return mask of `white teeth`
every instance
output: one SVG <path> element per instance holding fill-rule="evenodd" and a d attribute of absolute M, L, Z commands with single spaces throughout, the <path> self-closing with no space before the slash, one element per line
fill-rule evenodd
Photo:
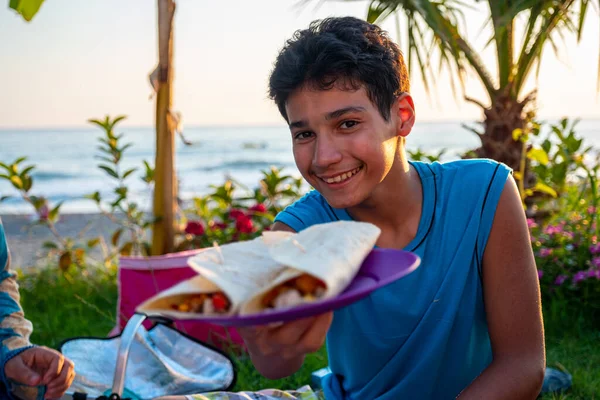
<path fill-rule="evenodd" d="M 355 174 L 362 168 L 360 167 L 332 178 L 327 179 L 323 179 L 328 183 L 338 183 L 340 182 L 348 179 Z"/>

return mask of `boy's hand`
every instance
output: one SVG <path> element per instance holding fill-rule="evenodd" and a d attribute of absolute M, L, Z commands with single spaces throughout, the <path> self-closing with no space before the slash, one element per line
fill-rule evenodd
<path fill-rule="evenodd" d="M 327 332 L 333 319 L 333 311 L 321 315 L 274 326 L 264 326 L 239 328 L 238 331 L 244 340 L 254 363 L 260 373 L 271 379 L 276 379 L 293 374 L 300 368 L 306 354 L 318 351 L 324 344 Z"/>
<path fill-rule="evenodd" d="M 60 352 L 44 347 L 33 347 L 23 352 L 9 360 L 5 365 L 5 376 L 18 383 L 30 386 L 46 386 L 46 399 L 53 399 L 62 397 L 71 384 L 75 376 L 74 366 L 72 362 L 64 357 Z"/>

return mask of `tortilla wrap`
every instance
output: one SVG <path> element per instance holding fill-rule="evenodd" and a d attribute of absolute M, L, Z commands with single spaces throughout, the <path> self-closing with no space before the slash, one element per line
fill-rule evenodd
<path fill-rule="evenodd" d="M 219 315 L 232 315 L 236 314 L 240 306 L 263 287 L 272 281 L 285 267 L 270 256 L 268 247 L 261 236 L 253 240 L 233 243 L 209 248 L 188 259 L 188 265 L 194 269 L 199 275 L 182 282 L 160 293 L 143 303 L 137 310 L 146 314 L 155 314 L 173 317 L 179 319 L 188 319 L 201 316 L 199 313 L 175 311 L 172 306 L 180 303 L 191 296 L 203 293 L 213 293 L 217 291 L 222 291 L 229 301 L 230 305 L 228 312 Z M 295 234 L 289 232 L 271 232 L 269 243 L 273 243 Z"/>
<path fill-rule="evenodd" d="M 262 288 L 245 303 L 240 307 L 240 315 L 246 315 L 263 311 L 267 308 L 262 304 L 264 296 L 279 285 L 307 273 L 326 284 L 320 300 L 337 296 L 343 292 L 355 277 L 365 258 L 372 250 L 381 232 L 379 228 L 373 224 L 354 221 L 339 221 L 329 223 L 314 225 L 296 234 L 283 237 L 265 239 L 269 249 L 269 254 L 275 262 L 288 267 L 282 272 L 267 286 Z"/>
<path fill-rule="evenodd" d="M 192 313 L 188 312 L 177 311 L 172 308 L 173 305 L 183 303 L 189 297 L 203 293 L 208 294 L 222 291 L 219 287 L 209 280 L 202 276 L 198 275 L 179 283 L 151 298 L 147 300 L 137 307 L 137 311 L 141 312 L 148 315 L 157 315 L 168 316 L 177 319 L 184 319 L 189 318 Z"/>

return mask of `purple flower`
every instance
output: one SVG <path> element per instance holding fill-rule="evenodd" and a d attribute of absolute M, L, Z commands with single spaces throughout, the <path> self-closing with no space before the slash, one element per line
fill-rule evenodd
<path fill-rule="evenodd" d="M 589 248 L 590 253 L 595 254 L 596 254 L 600 253 L 600 244 L 597 243 L 592 245 Z"/>
<path fill-rule="evenodd" d="M 544 273 L 544 271 L 543 270 L 539 270 L 538 268 L 537 272 L 538 276 L 538 279 L 541 279 L 543 277 Z"/>
<path fill-rule="evenodd" d="M 594 257 L 592 260 L 592 265 L 597 268 L 600 268 L 600 257 Z"/>
<path fill-rule="evenodd" d="M 542 248 L 541 248 L 539 252 L 539 256 L 544 258 L 547 257 L 552 254 L 553 250 L 549 248 L 544 248 L 546 247 Z"/>
<path fill-rule="evenodd" d="M 527 224 L 530 229 L 538 226 L 534 219 L 532 218 L 527 218 Z"/>
<path fill-rule="evenodd" d="M 549 225 L 544 229 L 544 233 L 550 235 L 551 235 L 563 232 L 563 226 L 556 225 L 558 226 Z"/>
<path fill-rule="evenodd" d="M 584 280 L 587 278 L 587 273 L 584 271 L 580 271 L 576 273 L 573 278 L 573 283 L 575 284 Z"/>
<path fill-rule="evenodd" d="M 590 269 L 587 272 L 587 278 L 592 278 L 596 277 L 598 270 Z"/>
<path fill-rule="evenodd" d="M 554 284 L 559 286 L 563 284 L 567 279 L 568 277 L 565 275 L 559 275 L 555 280 Z"/>

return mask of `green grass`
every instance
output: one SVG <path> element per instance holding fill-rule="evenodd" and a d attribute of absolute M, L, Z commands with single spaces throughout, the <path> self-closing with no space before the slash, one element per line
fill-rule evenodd
<path fill-rule="evenodd" d="M 83 275 L 79 274 L 63 275 L 48 270 L 37 274 L 21 277 L 20 282 L 23 307 L 27 316 L 34 324 L 33 342 L 55 348 L 64 339 L 80 336 L 97 336 L 104 337 L 114 325 L 117 291 L 114 274 L 108 273 Z M 542 396 L 543 400 L 583 400 L 600 399 L 600 331 L 589 324 L 584 317 L 565 310 L 560 311 L 560 305 L 546 314 L 546 337 L 547 359 L 549 366 L 562 365 L 573 375 L 573 388 L 564 394 Z M 238 376 L 234 391 L 248 390 L 252 391 L 269 388 L 295 389 L 310 383 L 310 373 L 328 364 L 324 347 L 318 352 L 308 356 L 302 369 L 292 376 L 281 380 L 268 380 L 258 374 L 247 357 L 239 357 L 235 359 Z"/>

